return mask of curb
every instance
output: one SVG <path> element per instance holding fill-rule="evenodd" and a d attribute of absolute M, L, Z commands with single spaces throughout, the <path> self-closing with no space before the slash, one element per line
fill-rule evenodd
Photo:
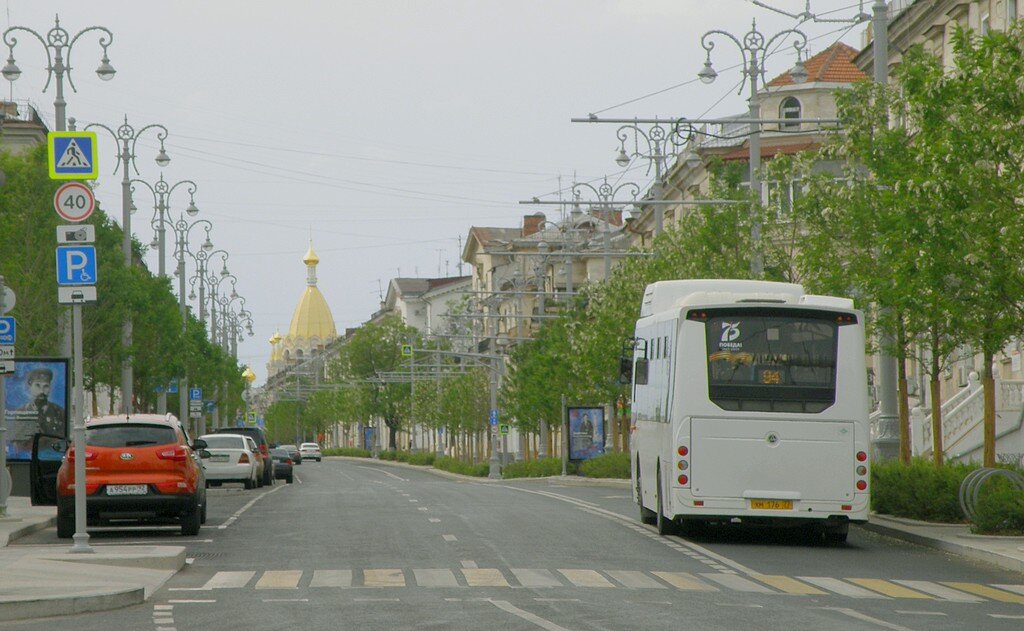
<path fill-rule="evenodd" d="M 13 530 L 6 534 L 0 533 L 0 548 L 5 547 L 15 540 L 56 524 L 56 515 L 37 522 L 29 523 L 19 528 Z"/>
<path fill-rule="evenodd" d="M 998 566 L 1003 569 L 1024 573 L 1024 560 L 1018 559 L 957 543 L 915 534 L 898 528 L 869 521 L 869 522 L 860 526 L 867 530 L 920 545 L 926 547 L 951 553 L 978 561 Z"/>
<path fill-rule="evenodd" d="M 71 596 L 48 599 L 39 598 L 4 602 L 0 600 L 0 621 L 9 621 L 36 619 L 40 617 L 40 612 L 45 611 L 45 617 L 60 616 L 117 609 L 145 602 L 145 589 L 140 587 L 126 589 L 121 591 L 87 596 Z"/>

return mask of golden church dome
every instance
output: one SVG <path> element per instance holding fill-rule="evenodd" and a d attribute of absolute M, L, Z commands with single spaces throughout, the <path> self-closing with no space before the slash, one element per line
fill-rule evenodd
<path fill-rule="evenodd" d="M 315 265 L 319 263 L 320 259 L 316 254 L 313 249 L 312 243 L 310 240 L 310 244 L 307 252 L 304 256 L 303 261 L 306 265 Z"/>
<path fill-rule="evenodd" d="M 332 314 L 326 300 L 314 284 L 306 288 L 294 312 L 286 339 L 294 343 L 301 339 L 306 340 L 315 340 L 322 345 L 336 338 L 337 334 Z"/>

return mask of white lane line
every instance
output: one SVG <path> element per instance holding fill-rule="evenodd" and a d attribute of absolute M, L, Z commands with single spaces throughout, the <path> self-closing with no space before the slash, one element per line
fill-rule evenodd
<path fill-rule="evenodd" d="M 160 611 L 164 611 L 171 610 L 173 609 L 173 605 L 154 605 L 154 610 L 159 612 Z"/>
<path fill-rule="evenodd" d="M 432 523 L 440 523 L 442 519 L 438 518 L 429 518 L 428 521 Z"/>
<path fill-rule="evenodd" d="M 947 616 L 947 614 L 942 612 L 922 611 L 916 611 L 896 610 L 896 613 L 900 614 L 909 615 L 914 615 L 937 616 Z"/>
<path fill-rule="evenodd" d="M 990 617 L 1001 619 L 1017 619 L 1024 620 L 1024 615 L 1017 615 L 995 614 L 989 614 Z"/>
<path fill-rule="evenodd" d="M 114 542 L 102 542 L 96 543 L 90 542 L 89 545 L 96 546 L 116 546 L 139 545 L 167 545 L 167 539 L 161 540 L 129 540 Z M 214 539 L 189 539 L 187 543 L 212 543 Z M 127 531 L 131 529 L 126 528 L 121 531 Z"/>
<path fill-rule="evenodd" d="M 309 602 L 309 598 L 302 598 L 298 599 L 261 599 L 263 603 L 282 602 Z"/>
<path fill-rule="evenodd" d="M 304 483 L 303 482 L 303 480 L 299 477 L 298 476 L 293 474 L 294 479 L 300 484 Z"/>
<path fill-rule="evenodd" d="M 247 510 L 258 501 L 264 497 L 285 487 L 283 486 L 276 486 L 271 490 L 261 494 L 251 500 L 238 511 L 236 512 L 222 524 L 216 527 L 219 529 L 225 529 L 233 523 Z"/>
<path fill-rule="evenodd" d="M 475 561 L 469 560 L 460 561 L 464 569 L 477 569 L 478 565 Z"/>
<path fill-rule="evenodd" d="M 400 602 L 400 598 L 355 598 L 354 601 L 357 602 Z"/>
<path fill-rule="evenodd" d="M 516 607 L 506 601 L 491 600 L 490 602 L 499 608 L 520 618 L 549 631 L 568 631 L 567 629 L 540 617 L 532 613 Z"/>
<path fill-rule="evenodd" d="M 711 581 L 716 582 L 725 587 L 741 592 L 764 593 L 772 594 L 777 593 L 772 590 L 758 583 L 755 583 L 736 574 L 710 573 L 701 573 L 700 576 Z"/>
<path fill-rule="evenodd" d="M 862 588 L 845 582 L 835 578 L 825 577 L 812 577 L 798 576 L 797 579 L 835 593 L 854 598 L 865 598 L 888 599 L 888 597 Z"/>
<path fill-rule="evenodd" d="M 954 602 L 975 603 L 983 602 L 983 598 L 928 581 L 898 580 L 893 579 L 894 582 L 941 599 Z"/>
<path fill-rule="evenodd" d="M 414 569 L 413 571 L 416 584 L 421 587 L 460 587 L 455 575 L 450 569 Z"/>
<path fill-rule="evenodd" d="M 311 581 L 308 587 L 351 587 L 353 574 L 351 570 L 315 570 Z"/>
<path fill-rule="evenodd" d="M 666 586 L 658 582 L 640 571 L 614 570 L 605 570 L 606 575 L 607 574 L 627 588 L 638 589 L 667 589 Z"/>
<path fill-rule="evenodd" d="M 993 584 L 992 586 L 1005 590 L 1023 595 L 1024 595 L 1024 585 L 1004 584 Z"/>
<path fill-rule="evenodd" d="M 179 604 L 210 604 L 218 602 L 214 599 L 201 599 L 187 600 L 184 599 L 180 600 L 168 600 L 168 603 Z"/>
<path fill-rule="evenodd" d="M 457 541 L 457 539 L 455 535 L 449 534 L 445 534 L 441 536 L 443 537 L 443 539 L 447 542 L 453 542 Z"/>
<path fill-rule="evenodd" d="M 530 569 L 510 568 L 511 571 L 521 585 L 526 588 L 538 588 L 561 587 L 564 585 L 554 575 L 551 571 L 544 569 Z"/>
<path fill-rule="evenodd" d="M 425 512 L 429 510 L 429 508 L 425 507 L 418 507 L 417 510 Z"/>
<path fill-rule="evenodd" d="M 541 598 L 537 597 L 539 598 L 534 598 L 535 601 L 540 602 L 581 602 L 580 599 L 572 598 Z"/>
<path fill-rule="evenodd" d="M 408 501 L 411 503 L 418 503 L 418 500 L 416 499 L 409 499 Z"/>
<path fill-rule="evenodd" d="M 369 470 L 387 475 L 393 478 L 404 482 L 408 482 L 408 480 L 383 469 L 368 466 L 356 465 L 360 468 Z"/>
<path fill-rule="evenodd" d="M 153 623 L 159 625 L 174 625 L 174 618 L 158 618 L 154 617 Z"/>
<path fill-rule="evenodd" d="M 883 628 L 890 629 L 893 631 L 911 631 L 909 628 L 872 617 L 848 608 L 828 607 L 822 607 L 819 609 L 834 611 L 862 621 L 874 624 Z"/>
<path fill-rule="evenodd" d="M 212 577 L 199 589 L 203 590 L 229 588 L 242 588 L 246 586 L 256 573 L 255 571 L 219 571 Z M 189 589 L 187 588 L 178 588 L 181 589 Z"/>

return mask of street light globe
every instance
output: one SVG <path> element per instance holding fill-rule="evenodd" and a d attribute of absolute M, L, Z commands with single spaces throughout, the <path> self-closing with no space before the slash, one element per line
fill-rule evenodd
<path fill-rule="evenodd" d="M 169 156 L 162 146 L 155 160 L 159 167 L 166 167 L 171 161 Z"/>
<path fill-rule="evenodd" d="M 21 76 L 21 70 L 15 63 L 13 56 L 9 56 L 6 64 L 0 72 L 8 81 L 15 81 Z"/>
<path fill-rule="evenodd" d="M 116 71 L 109 62 L 108 56 L 104 55 L 99 66 L 96 71 L 97 76 L 104 81 L 108 81 L 113 78 L 116 73 Z"/>
<path fill-rule="evenodd" d="M 199 212 L 198 208 L 192 200 L 186 209 L 186 213 L 190 216 L 196 216 Z"/>
<path fill-rule="evenodd" d="M 710 84 L 714 82 L 717 77 L 717 73 L 713 68 L 710 59 L 705 62 L 705 63 L 703 68 L 698 72 L 698 77 L 704 84 Z"/>
<path fill-rule="evenodd" d="M 158 237 L 154 236 L 153 240 L 150 243 L 150 247 L 155 249 L 159 247 L 159 241 Z"/>
<path fill-rule="evenodd" d="M 207 253 L 211 252 L 214 248 L 213 244 L 208 235 L 201 247 L 203 251 Z"/>
<path fill-rule="evenodd" d="M 619 152 L 615 160 L 616 164 L 624 168 L 629 165 L 630 161 L 629 157 L 624 150 L 624 148 L 620 148 Z"/>

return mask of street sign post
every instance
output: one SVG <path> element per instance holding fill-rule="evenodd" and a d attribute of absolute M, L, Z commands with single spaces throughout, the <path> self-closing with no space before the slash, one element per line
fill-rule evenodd
<path fill-rule="evenodd" d="M 57 283 L 62 286 L 75 285 L 95 285 L 97 278 L 97 269 L 96 250 L 94 246 L 84 245 L 80 246 L 58 246 L 56 252 L 57 274 Z"/>
<path fill-rule="evenodd" d="M 72 305 L 96 302 L 97 298 L 96 286 L 63 286 L 58 288 L 58 303 Z"/>
<path fill-rule="evenodd" d="M 50 179 L 94 180 L 98 178 L 98 145 L 96 132 L 71 131 L 48 132 L 48 163 Z"/>
<path fill-rule="evenodd" d="M 203 393 L 201 388 L 190 388 L 189 391 L 189 398 L 190 402 L 194 401 L 198 401 L 201 403 L 203 397 Z"/>
<path fill-rule="evenodd" d="M 95 226 L 88 224 L 83 225 L 62 225 L 57 227 L 57 243 L 65 245 L 77 245 L 95 243 Z"/>
<path fill-rule="evenodd" d="M 68 182 L 59 187 L 54 196 L 54 208 L 60 217 L 71 222 L 79 222 L 88 218 L 93 212 L 95 208 L 95 198 L 90 187 L 80 182 Z"/>

